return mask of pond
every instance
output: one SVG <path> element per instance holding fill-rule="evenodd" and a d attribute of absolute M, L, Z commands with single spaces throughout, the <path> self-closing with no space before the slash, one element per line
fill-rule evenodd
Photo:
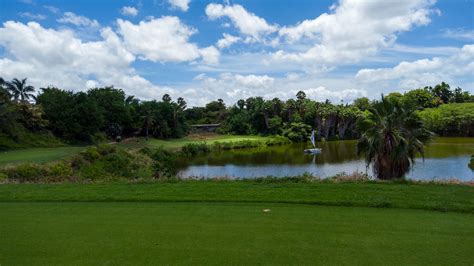
<path fill-rule="evenodd" d="M 309 143 L 294 144 L 282 146 L 226 151 L 220 151 L 181 160 L 179 176 L 184 178 L 195 177 L 210 178 L 217 177 L 240 178 L 249 178 L 271 176 L 279 177 L 300 175 L 307 173 L 324 178 L 341 173 L 366 172 L 372 176 L 372 169 L 366 169 L 364 160 L 356 154 L 356 141 L 329 141 L 317 143 L 317 147 L 322 149 L 322 153 L 316 155 L 304 154 L 303 150 L 310 147 Z M 474 172 L 468 166 L 471 156 L 474 152 L 474 138 L 437 138 L 427 148 L 424 160 L 416 157 L 416 162 L 412 170 L 407 174 L 407 178 L 416 180 L 449 179 L 454 178 L 466 181 L 474 181 Z"/>

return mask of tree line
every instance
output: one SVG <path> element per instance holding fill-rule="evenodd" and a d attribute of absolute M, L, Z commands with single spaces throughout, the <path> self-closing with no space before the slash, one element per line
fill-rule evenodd
<path fill-rule="evenodd" d="M 136 136 L 152 137 L 165 139 L 182 137 L 188 133 L 192 124 L 220 123 L 219 133 L 276 135 L 283 135 L 294 141 L 305 141 L 312 129 L 316 130 L 319 139 L 352 139 L 360 136 L 355 123 L 372 108 L 376 102 L 364 97 L 357 99 L 352 104 L 332 103 L 328 100 L 320 102 L 309 99 L 303 91 L 299 91 L 294 99 L 283 100 L 276 98 L 267 100 L 261 97 L 253 97 L 238 100 L 235 104 L 228 106 L 220 99 L 210 102 L 204 106 L 188 108 L 185 100 L 181 97 L 174 100 L 166 93 L 160 100 L 143 101 L 127 94 L 122 90 L 112 87 L 93 88 L 86 91 L 73 92 L 54 87 L 40 88 L 37 92 L 34 87 L 27 84 L 27 79 L 6 81 L 0 78 L 0 146 L 3 138 L 19 142 L 25 134 L 51 134 L 60 139 L 70 142 L 96 142 L 123 137 Z M 398 102 L 407 108 L 419 110 L 434 108 L 451 103 L 474 102 L 474 96 L 460 88 L 452 89 L 444 82 L 433 87 L 428 87 L 412 90 L 405 93 L 391 93 L 384 98 Z M 450 131 L 451 135 L 464 133 Z M 466 126 L 472 127 L 472 122 Z"/>

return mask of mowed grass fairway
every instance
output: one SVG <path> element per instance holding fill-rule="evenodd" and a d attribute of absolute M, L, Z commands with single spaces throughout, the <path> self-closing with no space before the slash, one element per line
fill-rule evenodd
<path fill-rule="evenodd" d="M 122 184 L 59 184 L 55 185 L 25 184 L 0 185 L 0 265 L 141 265 L 145 264 L 200 265 L 310 264 L 383 265 L 472 265 L 474 261 L 474 220 L 473 187 L 452 185 L 373 183 L 264 183 L 244 181 L 182 181 L 174 183 Z M 445 205 L 445 212 L 431 210 L 440 208 Z M 355 206 L 378 206 L 382 208 Z"/>
<path fill-rule="evenodd" d="M 4 152 L 0 152 L 0 165 L 11 164 L 26 162 L 40 163 L 44 163 L 65 158 L 73 155 L 79 152 L 84 149 L 84 147 L 68 146 L 63 147 L 45 148 L 39 148 L 23 149 Z"/>
<path fill-rule="evenodd" d="M 316 264 L 384 265 L 419 264 L 472 265 L 474 258 L 472 251 L 474 244 L 474 217 L 470 214 L 446 213 L 398 209 L 386 209 L 252 203 L 110 203 L 1 203 L 0 208 L 3 217 L 0 222 L 0 262 L 4 265 L 59 265 L 74 264 L 78 265 L 169 264 Z M 270 212 L 261 212 L 268 207 Z"/>

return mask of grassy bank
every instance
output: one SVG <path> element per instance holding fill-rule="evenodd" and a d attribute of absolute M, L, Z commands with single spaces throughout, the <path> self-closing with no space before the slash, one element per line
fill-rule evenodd
<path fill-rule="evenodd" d="M 122 202 L 128 201 L 145 202 L 253 202 L 310 204 L 319 205 L 417 209 L 474 213 L 474 187 L 463 185 L 451 185 L 404 183 L 358 182 L 331 182 L 323 181 L 306 183 L 273 180 L 275 181 L 190 181 L 166 182 L 138 183 L 101 183 L 79 184 L 72 183 L 54 184 L 6 184 L 0 185 L 0 201 L 7 202 Z"/>
<path fill-rule="evenodd" d="M 265 141 L 271 139 L 271 137 L 266 137 L 251 135 L 228 135 L 206 134 L 201 134 L 199 135 L 195 134 L 179 139 L 162 140 L 158 139 L 151 139 L 147 140 L 143 138 L 134 138 L 123 142 L 118 145 L 128 148 L 139 148 L 148 147 L 153 148 L 162 147 L 166 149 L 174 150 L 178 150 L 184 146 L 191 143 L 205 143 L 211 145 L 217 142 L 231 142 L 248 141 L 246 140 L 255 141 Z"/>
<path fill-rule="evenodd" d="M 193 135 L 180 139 L 162 140 L 150 138 L 148 141 L 143 138 L 135 138 L 129 139 L 117 144 L 119 146 L 130 149 L 138 149 L 146 147 L 155 148 L 162 147 L 166 149 L 175 151 L 180 149 L 185 145 L 192 143 L 205 143 L 211 145 L 217 142 L 228 143 L 243 141 L 265 141 L 271 139 L 271 137 L 252 136 L 248 136 L 205 134 L 203 135 Z M 86 147 L 66 146 L 60 146 L 62 147 L 42 148 L 33 148 L 5 151 L 0 151 L 0 166 L 8 164 L 15 164 L 24 162 L 41 163 L 46 163 L 66 158 L 78 153 Z"/>
<path fill-rule="evenodd" d="M 470 214 L 445 213 L 397 209 L 385 209 L 295 205 L 271 203 L 109 203 L 0 203 L 0 236 L 0 263 L 7 265 L 88 265 L 251 265 L 261 264 L 268 265 L 313 264 L 332 265 L 336 264 L 361 265 L 471 265 L 474 260 L 472 249 L 474 245 L 474 216 Z"/>
<path fill-rule="evenodd" d="M 46 148 L 36 148 L 24 149 L 2 152 L 0 152 L 0 165 L 10 164 L 14 164 L 24 162 L 45 163 L 65 158 L 76 154 L 81 151 L 85 147 L 65 146 L 64 147 Z"/>

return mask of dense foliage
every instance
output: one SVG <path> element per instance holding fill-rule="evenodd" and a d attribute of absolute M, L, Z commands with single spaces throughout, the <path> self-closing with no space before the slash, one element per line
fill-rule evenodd
<path fill-rule="evenodd" d="M 188 133 L 192 124 L 221 124 L 217 132 L 227 134 L 244 134 L 281 135 L 293 141 L 306 141 L 312 130 L 316 131 L 318 139 L 351 139 L 358 138 L 360 134 L 355 125 L 376 103 L 366 98 L 358 98 L 351 104 L 334 104 L 328 101 L 318 102 L 307 98 L 303 91 L 298 92 L 295 99 L 282 100 L 278 98 L 268 99 L 253 97 L 238 100 L 234 105 L 228 106 L 220 99 L 210 102 L 203 107 L 187 108 L 186 100 L 178 97 L 175 101 L 166 93 L 161 100 L 143 101 L 128 95 L 123 91 L 114 87 L 94 88 L 84 91 L 72 92 L 53 87 L 41 88 L 37 94 L 32 86 L 27 84 L 27 79 L 14 79 L 8 82 L 0 78 L 0 149 L 8 149 L 25 147 L 61 145 L 63 141 L 71 143 L 96 143 L 113 140 L 120 141 L 123 137 L 140 136 L 166 139 L 182 137 Z M 407 109 L 420 110 L 420 115 L 431 130 L 441 135 L 473 136 L 473 108 L 474 96 L 459 88 L 453 90 L 444 82 L 435 86 L 412 90 L 405 93 L 390 93 L 385 99 L 398 103 Z"/>
<path fill-rule="evenodd" d="M 437 108 L 429 108 L 419 112 L 427 127 L 431 130 L 442 136 L 461 136 L 474 137 L 474 103 L 458 103 L 454 104 L 449 104 L 440 106 Z"/>
<path fill-rule="evenodd" d="M 393 179 L 403 177 L 409 170 L 411 165 L 414 164 L 414 160 L 417 153 L 424 154 L 424 145 L 429 141 L 433 134 L 425 128 L 421 119 L 413 110 L 408 108 L 397 101 L 391 101 L 383 97 L 381 101 L 376 103 L 369 109 L 366 117 L 360 120 L 357 126 L 361 136 L 357 146 L 358 152 L 365 155 L 367 166 L 372 165 L 373 171 L 375 175 L 378 179 Z"/>

